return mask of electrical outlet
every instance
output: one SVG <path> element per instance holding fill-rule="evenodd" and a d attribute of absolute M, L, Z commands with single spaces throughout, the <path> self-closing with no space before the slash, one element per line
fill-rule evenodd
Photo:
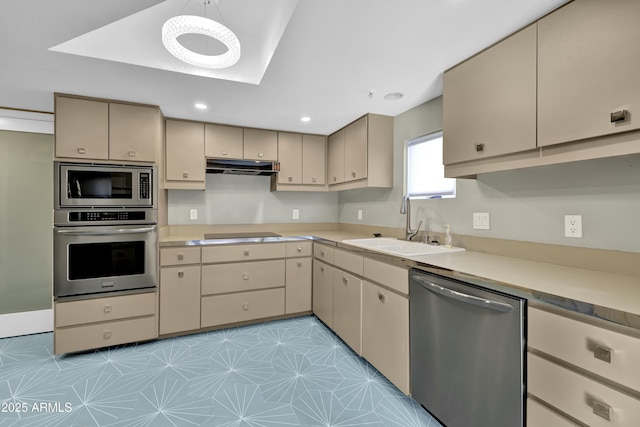
<path fill-rule="evenodd" d="M 193 220 L 197 220 L 198 216 L 198 212 L 197 209 L 190 209 L 190 219 Z"/>
<path fill-rule="evenodd" d="M 565 237 L 576 238 L 582 238 L 582 215 L 565 215 Z"/>
<path fill-rule="evenodd" d="M 295 220 L 299 219 L 299 209 L 293 209 L 292 216 L 293 219 Z"/>
<path fill-rule="evenodd" d="M 486 213 L 473 213 L 473 229 L 480 229 L 489 230 L 490 228 L 490 215 L 487 211 Z"/>
<path fill-rule="evenodd" d="M 357 218 L 359 221 L 363 220 L 363 212 L 360 208 L 357 212 Z"/>

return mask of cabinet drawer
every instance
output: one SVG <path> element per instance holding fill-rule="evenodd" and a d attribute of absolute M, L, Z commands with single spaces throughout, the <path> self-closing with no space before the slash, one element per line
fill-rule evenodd
<path fill-rule="evenodd" d="M 208 296 L 203 297 L 201 301 L 201 326 L 206 327 L 270 317 L 284 314 L 285 304 L 285 296 L 284 289 L 271 289 L 224 295 Z"/>
<path fill-rule="evenodd" d="M 98 348 L 153 339 L 157 337 L 157 318 L 153 316 L 143 318 L 132 319 L 60 329 L 55 330 L 55 354 L 65 353 Z"/>
<path fill-rule="evenodd" d="M 160 265 L 163 266 L 193 264 L 200 264 L 200 247 L 176 247 L 174 248 L 160 248 Z"/>
<path fill-rule="evenodd" d="M 528 335 L 528 346 L 534 348 L 601 376 L 634 389 L 640 392 L 640 371 L 637 364 L 640 359 L 640 339 L 535 308 L 529 306 Z M 600 360 L 608 354 L 610 355 L 610 362 Z"/>
<path fill-rule="evenodd" d="M 241 263 L 202 265 L 202 295 L 206 295 L 235 292 L 277 287 L 284 287 L 285 283 L 285 260 L 274 260 L 272 261 L 262 261 Z"/>
<path fill-rule="evenodd" d="M 340 249 L 335 249 L 334 254 L 334 264 L 335 266 L 354 273 L 358 275 L 363 275 L 363 256 L 355 254 L 352 252 Z"/>
<path fill-rule="evenodd" d="M 313 252 L 314 250 L 314 257 L 332 265 L 334 264 L 334 254 L 335 248 L 330 246 L 314 243 L 313 248 L 314 246 Z"/>
<path fill-rule="evenodd" d="M 202 248 L 202 264 L 211 263 L 241 261 L 248 261 L 262 259 L 267 259 L 284 258 L 286 252 L 284 243 L 264 243 L 266 244 L 244 245 L 222 245 Z"/>
<path fill-rule="evenodd" d="M 286 258 L 295 257 L 307 257 L 312 255 L 312 241 L 297 241 L 293 242 L 286 242 Z"/>
<path fill-rule="evenodd" d="M 405 295 L 408 295 L 409 291 L 408 276 L 408 270 L 404 268 L 395 266 L 378 261 L 366 258 L 364 258 L 364 276 L 372 281 L 380 283 Z"/>
<path fill-rule="evenodd" d="M 559 427 L 579 427 L 577 424 L 542 404 L 536 400 L 529 398 L 527 400 L 527 425 L 534 427 L 540 426 Z"/>
<path fill-rule="evenodd" d="M 156 313 L 156 292 L 149 293 L 121 296 L 91 299 L 58 303 L 55 304 L 55 324 L 56 328 L 81 324 L 114 320 L 133 317 L 152 315 Z"/>
<path fill-rule="evenodd" d="M 640 425 L 640 400 L 624 394 L 593 380 L 562 367 L 533 354 L 528 354 L 528 391 L 540 399 L 584 423 L 593 427 L 612 427 L 635 426 Z M 605 419 L 607 411 L 611 421 Z"/>

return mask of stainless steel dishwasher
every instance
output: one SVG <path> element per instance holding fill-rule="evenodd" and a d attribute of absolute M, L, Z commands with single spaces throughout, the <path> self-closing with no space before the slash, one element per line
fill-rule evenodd
<path fill-rule="evenodd" d="M 523 318 L 524 300 L 458 281 L 412 269 L 410 273 L 410 355 L 412 396 L 447 427 L 515 427 L 524 425 L 524 322 Z"/>

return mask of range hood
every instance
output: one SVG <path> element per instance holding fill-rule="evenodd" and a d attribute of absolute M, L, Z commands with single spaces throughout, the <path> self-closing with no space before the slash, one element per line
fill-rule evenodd
<path fill-rule="evenodd" d="M 206 169 L 206 173 L 221 174 L 248 175 L 257 175 L 270 176 L 275 174 L 280 171 L 280 166 L 279 162 L 269 161 L 261 161 L 230 159 L 207 159 Z"/>

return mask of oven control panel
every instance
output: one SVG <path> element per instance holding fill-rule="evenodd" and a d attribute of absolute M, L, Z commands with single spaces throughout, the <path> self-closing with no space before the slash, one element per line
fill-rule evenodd
<path fill-rule="evenodd" d="M 122 211 L 89 211 L 69 212 L 68 219 L 70 223 L 81 222 L 119 221 L 125 222 L 132 221 L 146 220 L 146 211 L 134 211 L 124 210 Z"/>

